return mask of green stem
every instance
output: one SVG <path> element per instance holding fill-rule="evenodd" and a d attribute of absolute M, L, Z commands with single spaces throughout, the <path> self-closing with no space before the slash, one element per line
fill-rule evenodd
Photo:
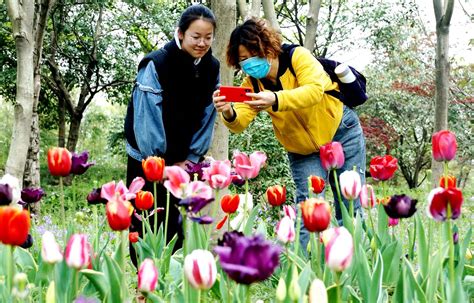
<path fill-rule="evenodd" d="M 319 252 L 318 251 L 318 247 L 315 239 L 315 235 L 314 232 L 310 232 L 311 253 L 311 265 L 312 269 L 315 273 L 318 278 L 319 276 L 319 270 L 317 266 Z"/>
<path fill-rule="evenodd" d="M 66 235 L 65 224 L 66 220 L 64 202 L 64 196 L 63 177 L 61 176 L 59 177 L 60 195 L 61 213 L 61 221 L 63 236 L 62 234 L 64 243 L 66 243 Z"/>
<path fill-rule="evenodd" d="M 250 285 L 246 285 L 248 286 L 245 286 L 246 292 L 246 301 L 247 303 L 251 303 L 251 298 Z"/>
<path fill-rule="evenodd" d="M 450 204 L 448 202 L 447 209 L 447 220 L 446 222 L 448 230 L 449 252 L 449 274 L 450 280 L 451 292 L 454 292 L 455 282 L 454 261 L 454 241 L 453 236 L 451 219 L 450 218 L 452 214 L 452 212 Z"/>
<path fill-rule="evenodd" d="M 339 273 L 336 272 L 335 274 L 336 284 L 336 291 L 337 303 L 342 302 L 341 292 L 340 281 L 340 277 Z"/>
<path fill-rule="evenodd" d="M 157 232 L 157 220 L 158 222 L 157 217 L 157 193 L 156 182 L 153 182 L 154 192 L 154 233 L 156 236 Z M 165 234 L 165 246 L 166 244 L 166 232 Z M 168 211 L 168 210 L 169 209 L 165 210 Z"/>
<path fill-rule="evenodd" d="M 13 254 L 14 252 L 14 246 L 10 245 L 6 245 L 7 249 L 6 265 L 7 273 L 7 288 L 9 293 L 11 294 L 13 283 L 13 278 L 15 270 L 15 266 Z"/>
<path fill-rule="evenodd" d="M 246 223 L 247 217 L 247 211 L 248 195 L 249 187 L 248 180 L 246 177 L 245 182 L 245 191 L 244 204 L 244 208 L 243 206 L 244 213 L 242 223 Z"/>
<path fill-rule="evenodd" d="M 402 218 L 399 218 L 399 222 L 398 226 L 399 232 L 399 240 L 401 244 L 402 254 L 403 257 L 404 255 L 403 253 L 404 249 L 404 233 L 407 231 L 404 231 L 402 226 L 403 222 Z"/>
<path fill-rule="evenodd" d="M 311 180 L 311 176 L 308 176 L 307 180 L 308 192 L 308 197 L 311 198 L 312 198 L 313 194 Z"/>
<path fill-rule="evenodd" d="M 75 214 L 76 210 L 76 185 L 74 179 L 75 179 L 73 175 L 71 175 L 71 182 L 73 193 L 73 200 L 72 209 L 72 213 Z"/>
<path fill-rule="evenodd" d="M 181 206 L 180 210 L 182 218 L 182 225 L 184 238 L 183 241 L 183 261 L 186 256 L 188 251 L 187 242 L 188 238 L 188 232 L 187 228 L 188 226 L 187 221 L 186 212 Z M 184 269 L 183 271 L 182 269 L 182 287 L 183 295 L 186 303 L 188 301 L 187 286 L 187 282 Z"/>
<path fill-rule="evenodd" d="M 296 256 L 300 255 L 299 254 L 299 248 L 300 244 L 299 237 L 300 239 L 301 221 L 301 211 L 300 204 L 299 202 L 296 206 L 296 212 L 297 216 L 296 225 L 296 231 L 295 242 L 294 251 Z"/>
<path fill-rule="evenodd" d="M 335 186 L 337 191 L 339 205 L 342 213 L 342 207 L 346 207 L 345 206 L 342 199 L 340 191 L 338 179 L 336 170 L 334 169 L 332 169 L 335 182 Z"/>
<path fill-rule="evenodd" d="M 368 211 L 369 220 L 372 228 L 372 238 L 375 237 L 375 233 L 376 234 L 373 220 L 371 212 L 372 209 L 370 208 L 366 211 Z"/>
<path fill-rule="evenodd" d="M 166 206 L 165 215 L 164 240 L 164 244 L 167 245 L 167 233 L 168 229 L 169 213 L 170 197 L 170 193 L 167 189 L 166 200 Z M 157 228 L 156 227 L 157 217 L 155 217 L 155 229 Z M 155 214 L 156 212 L 156 204 L 155 206 Z M 156 233 L 156 229 L 155 231 L 155 235 Z"/>
<path fill-rule="evenodd" d="M 352 199 L 350 200 L 349 201 L 349 210 L 352 222 L 354 219 L 354 204 Z"/>
<path fill-rule="evenodd" d="M 448 187 L 448 163 L 449 162 L 445 161 L 443 167 L 444 173 L 445 179 L 444 177 L 445 185 L 446 190 Z"/>
<path fill-rule="evenodd" d="M 122 273 L 121 285 L 122 291 L 122 300 L 126 301 L 125 300 L 126 296 L 125 295 L 127 291 L 128 284 L 126 283 L 125 264 L 126 245 L 127 239 L 127 235 L 123 229 L 120 233 L 120 239 L 121 237 L 120 246 L 121 253 L 120 257 L 120 261 L 119 265 Z"/>
<path fill-rule="evenodd" d="M 97 205 L 93 205 L 94 224 L 95 232 L 94 247 L 94 251 L 97 252 L 99 251 L 99 237 L 98 218 L 97 209 Z"/>
<path fill-rule="evenodd" d="M 219 204 L 219 189 L 216 189 L 215 194 L 215 200 L 213 204 L 211 215 L 212 219 L 216 218 Z M 209 227 L 207 235 L 207 242 L 205 245 L 205 249 L 207 250 L 209 245 L 211 241 L 212 231 L 214 230 L 215 226 L 214 224 L 209 224 Z"/>

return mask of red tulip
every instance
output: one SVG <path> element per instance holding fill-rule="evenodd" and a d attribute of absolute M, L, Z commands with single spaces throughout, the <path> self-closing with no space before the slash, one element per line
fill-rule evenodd
<path fill-rule="evenodd" d="M 162 158 L 154 156 L 150 156 L 146 160 L 142 160 L 142 166 L 146 179 L 151 182 L 157 182 L 162 181 L 164 172 L 165 164 L 165 160 Z"/>
<path fill-rule="evenodd" d="M 325 183 L 324 179 L 318 176 L 311 175 L 313 176 L 310 176 L 311 187 L 313 192 L 316 194 L 322 193 L 325 187 Z"/>
<path fill-rule="evenodd" d="M 343 166 L 345 161 L 343 149 L 341 143 L 337 142 L 331 142 L 320 147 L 320 156 L 322 167 L 327 171 L 334 169 L 338 169 Z"/>
<path fill-rule="evenodd" d="M 62 176 L 64 177 L 69 175 L 71 170 L 72 162 L 72 157 L 70 152 L 65 148 L 55 147 L 49 149 L 47 155 L 48 168 L 52 176 Z"/>
<path fill-rule="evenodd" d="M 441 176 L 439 184 L 441 188 L 446 188 L 446 184 L 447 184 L 447 188 L 455 188 L 456 186 L 457 181 L 455 176 L 452 175 L 444 176 L 445 175 Z"/>
<path fill-rule="evenodd" d="M 117 195 L 115 199 L 109 200 L 106 205 L 106 212 L 108 223 L 112 230 L 116 231 L 120 231 L 128 229 L 131 223 L 131 216 L 133 212 L 133 207 L 130 202 L 122 199 Z"/>
<path fill-rule="evenodd" d="M 389 154 L 384 156 L 377 156 L 371 159 L 370 164 L 370 173 L 373 179 L 381 181 L 389 180 L 393 177 L 395 172 L 397 169 L 397 164 L 398 160 Z"/>
<path fill-rule="evenodd" d="M 463 202 L 463 198 L 462 193 L 458 188 L 447 188 L 447 189 L 438 187 L 432 190 L 428 197 L 428 215 L 435 220 L 440 221 L 444 221 L 447 219 L 456 219 L 460 216 L 461 212 L 461 207 Z M 450 217 L 448 217 L 448 205 L 450 206 L 451 212 Z"/>
<path fill-rule="evenodd" d="M 271 206 L 279 206 L 283 204 L 286 200 L 286 188 L 285 186 L 275 185 L 276 186 L 271 186 L 267 189 L 266 194 L 267 200 Z"/>
<path fill-rule="evenodd" d="M 221 207 L 224 212 L 228 214 L 236 212 L 240 202 L 240 198 L 238 194 L 225 194 L 221 199 Z"/>
<path fill-rule="evenodd" d="M 12 206 L 4 206 L 0 208 L 0 220 L 1 224 L 0 231 L 0 242 L 7 245 L 19 246 L 23 244 L 27 239 L 30 226 L 30 215 L 28 211 Z"/>
<path fill-rule="evenodd" d="M 154 198 L 152 193 L 148 191 L 140 191 L 136 194 L 135 203 L 135 207 L 140 210 L 147 210 L 151 208 L 154 204 Z"/>
<path fill-rule="evenodd" d="M 138 242 L 139 238 L 139 233 L 137 232 L 130 232 L 129 235 L 129 241 L 130 243 L 134 243 Z"/>
<path fill-rule="evenodd" d="M 303 221 L 304 225 L 308 231 L 313 232 L 319 232 L 323 231 L 327 229 L 330 223 L 331 213 L 329 203 L 321 199 L 315 198 L 311 198 L 301 203 L 301 208 Z"/>
<path fill-rule="evenodd" d="M 442 130 L 433 134 L 432 139 L 432 148 L 433 158 L 437 161 L 448 161 L 452 160 L 455 156 L 457 148 L 457 143 L 455 134 L 447 130 Z"/>

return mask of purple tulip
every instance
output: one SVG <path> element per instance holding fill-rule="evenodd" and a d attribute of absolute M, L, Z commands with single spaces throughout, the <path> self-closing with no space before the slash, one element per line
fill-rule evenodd
<path fill-rule="evenodd" d="M 458 232 L 454 232 L 453 235 L 453 242 L 454 244 L 458 244 L 459 240 L 459 234 Z"/>
<path fill-rule="evenodd" d="M 95 162 L 87 162 L 89 155 L 88 151 L 85 151 L 80 154 L 72 153 L 72 164 L 70 173 L 76 175 L 81 175 L 85 173 L 89 167 L 95 164 Z"/>
<path fill-rule="evenodd" d="M 43 189 L 41 188 L 26 188 L 21 191 L 21 199 L 22 201 L 27 203 L 28 204 L 39 202 L 44 195 L 45 193 Z"/>
<path fill-rule="evenodd" d="M 189 174 L 192 179 L 194 179 L 194 175 L 197 174 L 197 180 L 202 180 L 203 178 L 203 168 L 206 168 L 210 166 L 210 163 L 206 161 L 202 161 L 204 162 L 194 163 L 187 163 L 186 166 L 185 171 Z"/>
<path fill-rule="evenodd" d="M 214 198 L 208 199 L 204 197 L 194 196 L 195 197 L 192 196 L 181 200 L 179 203 L 180 206 L 184 206 L 187 212 L 196 213 L 197 213 L 203 208 L 214 200 Z"/>
<path fill-rule="evenodd" d="M 10 186 L 9 184 L 0 184 L 0 206 L 5 206 L 10 204 L 12 200 L 13 196 L 13 190 Z"/>
<path fill-rule="evenodd" d="M 223 239 L 218 241 L 218 246 L 215 247 L 215 251 L 219 256 L 222 269 L 227 273 L 229 277 L 238 283 L 245 284 L 250 284 L 256 282 L 262 281 L 270 277 L 279 264 L 279 256 L 281 251 L 281 247 L 266 240 L 260 235 L 255 235 L 250 237 L 246 237 L 240 232 L 224 232 Z"/>
<path fill-rule="evenodd" d="M 93 189 L 87 196 L 87 200 L 89 204 L 104 204 L 104 205 L 108 202 L 107 199 L 102 198 L 101 195 L 101 188 L 95 188 L 97 189 Z"/>
<path fill-rule="evenodd" d="M 404 194 L 400 195 L 393 195 L 388 203 L 383 206 L 388 216 L 395 219 L 402 218 L 408 218 L 412 216 L 416 211 L 416 207 L 417 201 L 416 199 L 412 199 L 408 196 Z"/>
<path fill-rule="evenodd" d="M 33 242 L 33 238 L 31 234 L 29 234 L 28 233 L 27 238 L 24 243 L 19 246 L 25 249 L 27 249 L 33 246 L 34 240 Z"/>
<path fill-rule="evenodd" d="M 189 216 L 190 219 L 194 222 L 198 223 L 202 225 L 207 225 L 213 223 L 214 219 L 212 217 L 205 215 L 201 217 L 195 217 Z"/>
<path fill-rule="evenodd" d="M 242 187 L 245 183 L 245 179 L 243 178 L 234 171 L 232 171 L 231 174 L 231 182 L 236 186 Z"/>

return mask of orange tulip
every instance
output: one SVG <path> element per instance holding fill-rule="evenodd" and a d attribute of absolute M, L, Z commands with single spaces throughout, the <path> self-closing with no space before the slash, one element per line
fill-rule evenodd
<path fill-rule="evenodd" d="M 447 188 L 456 188 L 456 185 L 457 181 L 455 176 L 451 175 L 446 175 L 448 176 L 443 175 L 442 177 L 441 175 L 440 181 L 439 183 L 440 187 L 445 188 L 447 183 Z M 446 180 L 447 178 L 447 182 Z"/>
<path fill-rule="evenodd" d="M 151 182 L 157 182 L 162 181 L 165 165 L 165 160 L 160 157 L 152 156 L 145 159 L 147 160 L 142 160 L 142 166 L 146 179 Z"/>
<path fill-rule="evenodd" d="M 22 244 L 27 240 L 28 234 L 30 227 L 30 215 L 28 211 L 24 210 L 20 210 L 19 208 L 11 206 L 0 207 L 0 220 L 1 224 L 0 233 L 0 242 L 7 245 L 13 245 L 18 246 Z"/>
<path fill-rule="evenodd" d="M 238 194 L 234 194 L 234 195 L 231 194 L 227 194 L 223 196 L 221 200 L 221 207 L 224 212 L 229 214 L 231 213 L 235 213 L 238 207 L 240 202 L 240 198 Z"/>
<path fill-rule="evenodd" d="M 318 176 L 311 175 L 313 176 L 310 176 L 311 187 L 313 192 L 316 194 L 317 194 L 321 193 L 324 189 L 325 185 L 325 183 L 324 179 Z"/>
<path fill-rule="evenodd" d="M 133 207 L 129 201 L 123 200 L 118 195 L 116 199 L 109 200 L 106 205 L 106 212 L 108 223 L 112 230 L 117 231 L 121 231 L 129 228 L 131 224 L 131 216 L 133 212 Z"/>
<path fill-rule="evenodd" d="M 267 200 L 271 206 L 279 206 L 283 204 L 286 200 L 286 188 L 285 186 L 276 185 L 274 186 L 270 186 L 267 190 L 266 192 Z"/>
<path fill-rule="evenodd" d="M 140 210 L 147 210 L 151 208 L 153 206 L 154 202 L 154 198 L 152 193 L 148 191 L 140 191 L 136 194 L 135 203 L 135 207 Z"/>
<path fill-rule="evenodd" d="M 64 177 L 69 175 L 71 170 L 72 162 L 72 157 L 70 152 L 65 148 L 55 147 L 49 149 L 47 154 L 48 168 L 52 176 L 62 176 Z"/>
<path fill-rule="evenodd" d="M 311 198 L 301 203 L 301 208 L 303 221 L 304 225 L 308 231 L 313 232 L 319 232 L 323 231 L 327 229 L 329 225 L 331 217 L 331 212 L 329 204 L 324 200 L 317 198 Z"/>

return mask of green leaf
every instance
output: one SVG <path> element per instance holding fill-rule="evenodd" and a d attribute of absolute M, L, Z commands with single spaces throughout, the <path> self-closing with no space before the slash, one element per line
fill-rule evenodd
<path fill-rule="evenodd" d="M 379 245 L 377 246 L 381 247 L 381 246 L 389 241 L 388 226 L 388 217 L 382 204 L 379 204 L 377 207 L 378 218 L 377 223 L 377 238 L 379 241 Z"/>
<path fill-rule="evenodd" d="M 429 254 L 426 236 L 423 225 L 420 216 L 417 212 L 415 215 L 415 223 L 417 235 L 418 243 L 418 264 L 420 267 L 422 276 L 424 279 L 427 277 L 429 268 Z M 433 222 L 429 222 L 429 224 L 433 224 Z"/>
<path fill-rule="evenodd" d="M 411 285 L 412 289 L 411 291 L 415 293 L 417 302 L 424 303 L 428 302 L 427 301 L 425 294 L 422 289 L 417 280 L 413 271 L 413 269 L 409 261 L 404 258 L 404 265 L 406 268 L 407 280 L 410 285 Z"/>
<path fill-rule="evenodd" d="M 122 302 L 121 293 L 121 280 L 123 277 L 120 269 L 116 261 L 106 254 L 104 255 L 105 263 L 105 269 L 104 273 L 105 273 L 108 279 L 111 291 L 109 299 L 109 302 Z"/>
<path fill-rule="evenodd" d="M 460 246 L 458 257 L 459 262 L 458 263 L 455 269 L 455 275 L 461 277 L 463 274 L 465 262 L 465 258 L 466 252 L 469 247 L 470 242 L 471 244 L 472 228 L 469 228 L 469 229 L 465 236 L 463 241 Z"/>
<path fill-rule="evenodd" d="M 388 285 L 395 286 L 397 282 L 399 273 L 400 264 L 400 260 L 402 253 L 401 245 L 398 241 L 394 241 L 389 243 L 381 248 L 381 252 L 384 265 L 383 278 L 383 284 Z"/>
<path fill-rule="evenodd" d="M 361 244 L 357 245 L 357 252 L 355 257 L 356 263 L 356 268 L 358 279 L 358 283 L 362 296 L 365 301 L 369 302 L 370 296 L 370 291 L 371 279 L 370 270 L 366 254 Z"/>
<path fill-rule="evenodd" d="M 351 298 L 351 301 L 354 302 L 362 303 L 363 301 L 359 296 L 355 289 L 351 286 L 346 284 L 345 289 L 347 289 Z"/>
<path fill-rule="evenodd" d="M 100 299 L 104 302 L 108 296 L 110 291 L 109 284 L 107 279 L 104 273 L 92 270 L 86 269 L 84 269 L 80 271 L 91 283 L 95 288 L 99 294 Z"/>
<path fill-rule="evenodd" d="M 309 286 L 312 281 L 312 280 L 316 278 L 311 268 L 311 264 L 308 262 L 299 276 L 298 282 L 300 286 L 302 294 L 307 293 L 308 289 Z M 300 302 L 302 302 L 303 298 L 301 295 Z"/>
<path fill-rule="evenodd" d="M 30 252 L 20 247 L 16 247 L 14 251 L 14 258 L 17 265 L 20 269 L 20 271 L 26 273 L 29 281 L 35 281 L 37 270 L 38 272 L 38 266 Z"/>
<path fill-rule="evenodd" d="M 170 265 L 171 256 L 173 252 L 173 250 L 178 238 L 176 234 L 175 234 L 169 243 L 165 247 L 162 255 L 160 260 L 161 260 L 160 272 L 164 273 L 168 273 Z"/>
<path fill-rule="evenodd" d="M 383 266 L 383 261 L 382 256 L 379 250 L 377 250 L 377 255 L 373 273 L 372 276 L 369 293 L 369 298 L 368 302 L 383 302 L 381 301 L 382 295 L 382 280 L 384 267 Z"/>
<path fill-rule="evenodd" d="M 425 294 L 428 302 L 437 302 L 436 293 L 438 286 L 439 276 L 443 268 L 443 260 L 445 259 L 448 252 L 448 245 L 444 245 L 441 249 L 436 252 L 431 258 L 430 266 L 429 270 L 428 279 L 426 282 Z"/>
<path fill-rule="evenodd" d="M 251 235 L 252 231 L 259 209 L 258 207 L 254 207 L 251 212 L 245 225 L 243 232 L 246 236 Z"/>

